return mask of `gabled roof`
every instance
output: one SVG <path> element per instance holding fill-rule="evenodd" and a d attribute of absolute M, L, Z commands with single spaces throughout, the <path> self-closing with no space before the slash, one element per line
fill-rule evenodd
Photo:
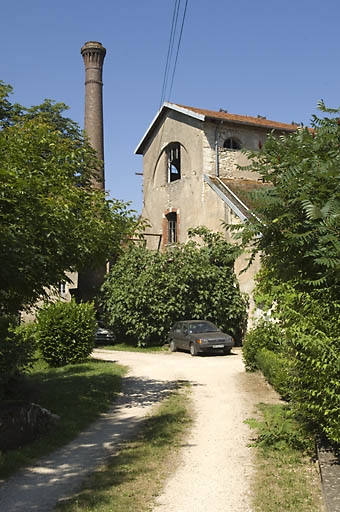
<path fill-rule="evenodd" d="M 149 138 L 153 133 L 168 110 L 176 111 L 188 116 L 202 121 L 223 122 L 223 121 L 240 125 L 244 125 L 264 128 L 269 131 L 274 130 L 291 132 L 297 130 L 298 125 L 294 124 L 290 124 L 269 120 L 261 116 L 256 117 L 234 114 L 224 111 L 216 111 L 203 109 L 171 103 L 165 102 L 153 120 L 135 151 L 136 154 L 143 154 L 145 146 Z"/>

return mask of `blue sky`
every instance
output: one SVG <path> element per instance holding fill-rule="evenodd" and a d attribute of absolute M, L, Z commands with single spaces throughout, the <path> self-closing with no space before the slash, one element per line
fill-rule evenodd
<path fill-rule="evenodd" d="M 0 79 L 14 87 L 14 95 L 10 98 L 26 106 L 38 105 L 46 98 L 64 102 L 70 107 L 67 115 L 83 126 L 84 110 L 84 67 L 79 48 L 88 40 L 100 41 L 107 49 L 103 72 L 105 156 L 106 187 L 112 197 L 131 202 L 134 209 L 142 211 L 142 177 L 135 174 L 142 172 L 142 157 L 133 153 L 159 108 L 175 0 L 102 0 L 98 3 L 88 0 L 13 0 L 2 3 L 0 24 L 1 64 Z M 223 108 L 232 113 L 267 117 L 276 121 L 309 123 L 318 101 L 322 99 L 331 107 L 340 107 L 340 45 L 339 38 L 340 0 L 257 0 L 189 0 L 172 91 L 166 100 L 186 105 L 215 110 Z M 181 13 L 186 4 L 181 0 Z"/>

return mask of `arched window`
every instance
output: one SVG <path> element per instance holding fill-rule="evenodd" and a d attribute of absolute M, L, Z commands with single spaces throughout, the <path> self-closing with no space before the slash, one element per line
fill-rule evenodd
<path fill-rule="evenodd" d="M 167 164 L 168 182 L 172 182 L 181 179 L 181 168 L 180 147 L 180 143 L 173 143 L 168 146 L 166 151 L 167 157 Z"/>
<path fill-rule="evenodd" d="M 232 137 L 225 139 L 223 146 L 225 149 L 238 150 L 242 149 L 241 148 L 241 142 L 237 139 Z"/>

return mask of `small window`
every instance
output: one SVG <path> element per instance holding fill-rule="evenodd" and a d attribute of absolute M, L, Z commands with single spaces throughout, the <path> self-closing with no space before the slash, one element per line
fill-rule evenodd
<path fill-rule="evenodd" d="M 240 150 L 241 148 L 241 144 L 239 140 L 235 138 L 231 137 L 224 141 L 223 147 L 226 149 L 236 150 Z"/>
<path fill-rule="evenodd" d="M 66 293 L 66 283 L 64 282 L 60 282 L 59 285 L 59 292 L 62 296 L 63 295 Z"/>
<path fill-rule="evenodd" d="M 167 158 L 168 178 L 168 182 L 172 182 L 181 179 L 181 168 L 180 147 L 180 143 L 175 143 L 168 146 L 167 153 Z"/>
<path fill-rule="evenodd" d="M 168 224 L 168 243 L 176 243 L 177 241 L 177 215 L 175 212 L 171 212 L 166 216 Z"/>

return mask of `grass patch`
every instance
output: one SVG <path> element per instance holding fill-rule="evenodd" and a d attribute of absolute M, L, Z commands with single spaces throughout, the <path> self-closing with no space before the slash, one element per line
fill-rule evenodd
<path fill-rule="evenodd" d="M 154 414 L 146 419 L 138 433 L 133 440 L 122 444 L 120 452 L 108 459 L 107 463 L 101 467 L 86 480 L 82 491 L 68 501 L 59 504 L 56 509 L 59 512 L 88 512 L 92 511 L 109 512 L 143 512 L 150 511 L 156 495 L 161 491 L 165 479 L 172 470 L 176 462 L 176 455 L 185 434 L 191 422 L 189 408 L 188 387 L 184 386 L 175 391 L 166 399 L 162 402 Z"/>
<path fill-rule="evenodd" d="M 246 420 L 250 427 L 256 429 L 256 437 L 251 445 L 255 447 L 256 473 L 252 487 L 253 503 L 254 511 L 263 512 L 280 512 L 284 511 L 305 512 L 320 512 L 324 510 L 320 480 L 315 461 L 315 445 L 313 437 L 308 432 L 297 420 L 288 406 L 279 404 L 273 405 L 262 404 L 258 405 L 260 419 L 253 419 Z"/>
<path fill-rule="evenodd" d="M 21 467 L 30 464 L 36 459 L 62 446 L 73 439 L 103 412 L 108 410 L 121 388 L 121 379 L 127 369 L 112 362 L 104 362 L 91 359 L 81 364 L 71 365 L 55 369 L 48 368 L 45 363 L 40 360 L 37 361 L 32 372 L 26 380 L 26 386 L 30 391 L 29 399 L 48 409 L 59 416 L 60 420 L 54 428 L 41 438 L 17 450 L 12 450 L 5 453 L 0 453 L 0 478 L 6 478 Z M 15 398 L 20 398 L 18 392 Z"/>
<path fill-rule="evenodd" d="M 143 347 L 135 347 L 127 344 L 121 343 L 116 343 L 118 344 L 108 345 L 102 345 L 96 344 L 95 348 L 99 349 L 112 350 L 122 351 L 135 352 L 142 352 L 146 353 L 161 352 L 168 352 L 169 350 L 169 345 L 167 344 L 161 346 Z"/>

